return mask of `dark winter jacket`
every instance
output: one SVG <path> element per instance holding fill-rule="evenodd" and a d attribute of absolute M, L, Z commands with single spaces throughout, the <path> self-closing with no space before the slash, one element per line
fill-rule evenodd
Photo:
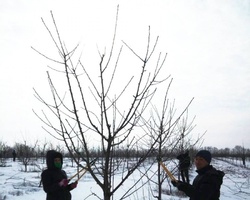
<path fill-rule="evenodd" d="M 224 172 L 215 169 L 215 168 L 211 165 L 206 166 L 206 167 L 196 171 L 198 174 L 195 178 L 192 185 L 185 183 L 181 183 L 177 185 L 178 189 L 186 193 L 186 195 L 190 197 L 190 200 L 219 200 L 220 194 L 220 188 L 223 181 Z"/>
<path fill-rule="evenodd" d="M 66 186 L 67 187 L 59 186 L 59 182 L 63 179 L 67 179 L 67 176 L 64 170 L 56 168 L 54 164 L 54 158 L 61 158 L 61 161 L 63 165 L 63 161 L 62 154 L 53 150 L 49 150 L 51 151 L 48 151 L 46 157 L 47 169 L 43 171 L 42 176 L 42 182 L 44 191 L 48 194 L 47 195 L 46 200 L 71 200 L 71 196 L 70 192 L 71 188 L 70 185 Z"/>
<path fill-rule="evenodd" d="M 185 154 L 181 154 L 176 157 L 179 161 L 179 168 L 180 170 L 187 169 L 190 167 L 190 158 L 188 154 L 189 153 L 183 153 Z"/>

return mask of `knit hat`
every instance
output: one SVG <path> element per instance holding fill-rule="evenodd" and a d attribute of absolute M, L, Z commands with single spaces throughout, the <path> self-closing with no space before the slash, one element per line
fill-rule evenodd
<path fill-rule="evenodd" d="M 195 158 L 196 157 L 198 156 L 203 158 L 210 164 L 212 157 L 210 152 L 206 150 L 201 150 L 196 154 Z"/>

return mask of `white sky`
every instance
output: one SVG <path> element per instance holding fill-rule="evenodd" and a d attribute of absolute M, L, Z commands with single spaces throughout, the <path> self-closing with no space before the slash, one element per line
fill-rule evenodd
<path fill-rule="evenodd" d="M 119 14 L 118 35 L 120 40 L 124 40 L 137 49 L 144 48 L 148 32 L 148 26 L 151 26 L 151 33 L 152 37 L 160 36 L 158 48 L 163 52 L 167 52 L 168 56 L 166 61 L 167 71 L 174 78 L 174 82 L 171 88 L 171 94 L 179 104 L 181 109 L 191 98 L 196 97 L 190 108 L 191 117 L 196 114 L 196 123 L 195 133 L 201 133 L 207 130 L 203 146 L 212 146 L 220 148 L 242 145 L 250 149 L 250 27 L 250 1 L 246 0 L 160 0 L 125 0 L 121 1 L 109 0 L 73 1 L 57 0 L 45 0 L 41 1 L 29 0 L 1 0 L 0 5 L 0 64 L 1 68 L 0 91 L 0 139 L 10 145 L 28 139 L 33 140 L 51 137 L 41 129 L 42 124 L 33 113 L 31 109 L 40 110 L 40 105 L 33 95 L 33 87 L 40 91 L 47 91 L 46 67 L 48 62 L 30 48 L 32 46 L 44 52 L 49 54 L 52 44 L 41 21 L 41 17 L 51 25 L 50 10 L 54 13 L 61 35 L 68 46 L 72 47 L 80 42 L 85 53 L 91 50 L 96 51 L 96 45 L 102 49 L 110 45 L 113 32 L 117 5 L 120 5 Z"/>

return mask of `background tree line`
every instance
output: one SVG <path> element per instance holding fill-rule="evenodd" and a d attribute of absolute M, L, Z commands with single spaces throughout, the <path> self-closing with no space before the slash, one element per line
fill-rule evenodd
<path fill-rule="evenodd" d="M 67 150 L 66 148 L 60 145 L 54 145 L 48 142 L 42 143 L 37 142 L 33 145 L 28 144 L 24 141 L 23 143 L 17 143 L 13 146 L 9 146 L 6 142 L 0 141 L 0 157 L 2 164 L 6 158 L 7 159 L 14 157 L 12 156 L 13 150 L 15 150 L 17 154 L 17 161 L 29 164 L 31 160 L 41 158 L 45 160 L 46 152 L 51 149 L 54 149 L 58 151 L 62 152 L 65 158 L 72 158 L 71 154 Z M 241 145 L 237 145 L 233 148 L 228 148 L 206 147 L 202 148 L 209 150 L 212 154 L 213 158 L 218 158 L 222 159 L 225 158 L 229 158 L 233 161 L 242 163 L 244 166 L 244 160 L 250 159 L 250 149 L 245 147 Z M 113 155 L 114 158 L 123 158 L 124 160 L 128 159 L 129 160 L 138 159 L 143 156 L 148 149 L 134 148 L 128 148 L 124 146 L 116 150 Z M 162 154 L 163 158 L 165 157 L 174 159 L 178 155 L 180 151 L 174 151 L 170 149 L 162 149 Z M 90 157 L 94 159 L 95 158 L 102 158 L 103 154 L 101 153 L 101 149 L 97 147 L 93 147 L 90 151 Z M 195 154 L 199 149 L 194 148 L 190 148 L 189 151 L 191 158 L 193 158 Z M 158 155 L 157 150 L 153 150 L 148 156 L 150 158 L 156 158 Z M 80 152 L 84 156 L 84 152 Z"/>

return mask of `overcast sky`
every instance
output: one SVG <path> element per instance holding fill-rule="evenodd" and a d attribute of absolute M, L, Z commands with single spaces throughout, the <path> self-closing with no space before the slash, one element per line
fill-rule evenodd
<path fill-rule="evenodd" d="M 96 49 L 97 44 L 102 49 L 109 45 L 112 37 L 117 6 L 119 3 L 119 12 L 118 33 L 119 39 L 124 40 L 139 50 L 145 42 L 141 38 L 147 38 L 149 25 L 152 37 L 160 36 L 159 48 L 168 54 L 166 62 L 167 71 L 174 79 L 171 89 L 172 94 L 181 108 L 193 97 L 195 98 L 190 108 L 190 114 L 196 117 L 195 124 L 197 125 L 194 131 L 196 134 L 206 132 L 204 146 L 212 146 L 220 148 L 228 147 L 232 148 L 236 145 L 243 145 L 250 149 L 250 1 L 246 0 L 152 0 L 133 0 L 113 1 L 93 0 L 89 1 L 81 0 L 77 1 L 51 0 L 36 1 L 32 0 L 1 0 L 0 5 L 0 63 L 1 69 L 0 90 L 1 94 L 0 103 L 0 140 L 10 145 L 28 139 L 32 141 L 46 138 L 50 140 L 50 136 L 41 129 L 42 124 L 33 113 L 32 109 L 40 110 L 40 105 L 34 97 L 33 88 L 44 91 L 48 90 L 47 85 L 46 71 L 47 61 L 32 50 L 31 46 L 50 53 L 51 41 L 41 21 L 41 16 L 46 22 L 51 23 L 50 12 L 52 10 L 63 38 L 68 45 L 72 47 L 80 42 L 82 50 L 86 52 L 91 49 Z"/>

